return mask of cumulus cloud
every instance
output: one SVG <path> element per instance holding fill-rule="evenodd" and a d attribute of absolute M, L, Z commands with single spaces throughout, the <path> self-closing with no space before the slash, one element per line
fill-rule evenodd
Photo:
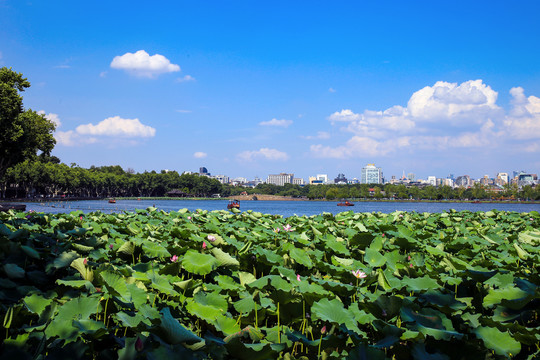
<path fill-rule="evenodd" d="M 76 129 L 76 133 L 83 135 L 106 136 L 135 137 L 153 137 L 156 131 L 155 128 L 142 124 L 138 119 L 124 119 L 118 116 L 110 117 L 102 121 L 95 125 L 91 124 L 79 125 Z"/>
<path fill-rule="evenodd" d="M 334 88 L 330 87 L 328 91 L 331 93 L 335 93 L 336 91 Z"/>
<path fill-rule="evenodd" d="M 199 159 L 201 158 L 205 158 L 207 157 L 207 153 L 203 152 L 195 152 L 193 155 L 194 157 Z"/>
<path fill-rule="evenodd" d="M 276 161 L 284 161 L 288 160 L 289 156 L 284 152 L 275 149 L 265 148 L 261 148 L 260 150 L 248 151 L 241 152 L 237 156 L 238 159 L 244 161 L 253 161 L 260 158 L 261 159 Z"/>
<path fill-rule="evenodd" d="M 140 50 L 134 53 L 127 53 L 123 55 L 114 57 L 110 65 L 111 68 L 124 70 L 133 75 L 143 77 L 153 78 L 163 73 L 176 72 L 180 72 L 180 66 L 172 63 L 164 55 L 156 54 L 151 56 L 145 50 Z"/>
<path fill-rule="evenodd" d="M 59 117 L 58 114 L 53 113 L 45 114 L 47 113 L 43 110 L 41 110 L 37 111 L 37 115 L 38 114 L 46 116 L 44 117 L 51 121 L 56 125 L 56 129 L 57 128 L 61 126 L 61 122 Z"/>
<path fill-rule="evenodd" d="M 264 126 L 269 126 L 282 127 L 286 128 L 290 126 L 293 122 L 292 120 L 288 120 L 284 119 L 279 120 L 275 118 L 272 119 L 272 120 L 260 122 L 259 125 Z"/>
<path fill-rule="evenodd" d="M 526 97 L 523 88 L 519 87 L 516 87 L 509 90 L 512 97 L 512 107 L 504 122 L 506 132 L 515 139 L 540 139 L 540 98 L 533 96 Z"/>
<path fill-rule="evenodd" d="M 311 150 L 312 154 L 319 157 L 344 158 L 357 157 L 360 153 L 364 156 L 386 155 L 400 148 L 423 149 L 473 148 L 483 146 L 490 146 L 493 140 L 501 136 L 500 126 L 505 118 L 504 111 L 496 103 L 499 94 L 481 80 L 470 80 L 460 84 L 440 81 L 431 86 L 427 86 L 413 93 L 405 107 L 398 105 L 379 111 L 365 110 L 359 114 L 350 109 L 343 109 L 330 114 L 328 118 L 332 125 L 341 125 L 341 130 L 355 134 L 344 146 L 333 147 L 318 145 L 312 145 Z M 540 122 L 537 117 L 540 113 L 540 99 L 533 97 L 525 98 L 521 90 L 513 90 L 514 102 L 514 117 L 505 121 L 512 134 L 524 138 L 540 137 Z M 534 129 L 531 134 L 525 129 Z"/>
<path fill-rule="evenodd" d="M 79 146 L 83 145 L 92 144 L 98 142 L 98 139 L 94 137 L 90 137 L 84 136 L 72 130 L 67 131 L 56 131 L 54 135 L 58 145 L 69 146 L 69 147 L 74 146 Z"/>

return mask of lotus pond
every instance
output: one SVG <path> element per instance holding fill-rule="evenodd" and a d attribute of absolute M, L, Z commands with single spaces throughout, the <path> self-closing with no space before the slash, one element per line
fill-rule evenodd
<path fill-rule="evenodd" d="M 495 211 L 481 212 L 405 213 L 344 213 L 286 218 L 254 212 L 162 211 L 152 208 L 117 214 L 71 212 L 67 214 L 24 213 L 0 213 L 0 319 L 3 323 L 1 356 L 22 359 L 88 358 L 97 359 L 175 358 L 194 359 L 497 359 L 502 358 L 531 359 L 540 357 L 540 281 L 538 269 L 540 253 L 540 214 Z"/>

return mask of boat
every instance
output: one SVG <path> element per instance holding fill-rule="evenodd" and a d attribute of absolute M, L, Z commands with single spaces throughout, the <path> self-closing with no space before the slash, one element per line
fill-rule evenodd
<path fill-rule="evenodd" d="M 227 209 L 231 209 L 234 208 L 238 209 L 240 208 L 240 204 L 238 200 L 230 200 L 228 206 L 227 204 Z"/>
<path fill-rule="evenodd" d="M 354 204 L 348 201 L 343 201 L 345 202 L 341 202 L 336 205 L 338 206 L 354 206 Z"/>
<path fill-rule="evenodd" d="M 479 204 L 482 202 L 479 200 L 473 200 L 475 201 L 471 201 L 471 203 L 475 204 Z"/>
<path fill-rule="evenodd" d="M 110 203 L 114 203 L 112 204 L 116 203 L 116 201 L 113 197 L 113 199 L 109 199 L 108 202 Z"/>

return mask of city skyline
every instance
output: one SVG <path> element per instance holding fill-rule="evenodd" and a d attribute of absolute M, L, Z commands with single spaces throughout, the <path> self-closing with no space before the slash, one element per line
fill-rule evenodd
<path fill-rule="evenodd" d="M 267 4 L 175 3 L 141 9 L 135 4 L 121 1 L 108 4 L 106 9 L 65 1 L 47 3 L 0 0 L 0 67 L 7 66 L 27 77 L 33 86 L 23 93 L 25 107 L 42 113 L 57 123 L 55 155 L 67 164 L 76 163 L 83 167 L 117 165 L 140 172 L 165 169 L 196 170 L 204 163 L 214 174 L 223 173 L 230 177 L 265 178 L 268 174 L 291 173 L 303 178 L 326 172 L 332 178 L 340 173 L 360 179 L 362 167 L 371 162 L 382 169 L 386 178 L 412 172 L 419 178 L 467 174 L 474 178 L 522 169 L 532 173 L 540 173 L 540 49 L 534 46 L 540 33 L 535 14 L 540 10 L 540 3 L 530 0 L 511 5 L 503 2 L 403 3 L 396 1 L 379 4 L 303 2 Z"/>

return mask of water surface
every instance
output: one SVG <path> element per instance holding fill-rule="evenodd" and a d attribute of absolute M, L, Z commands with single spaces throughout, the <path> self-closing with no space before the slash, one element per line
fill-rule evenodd
<path fill-rule="evenodd" d="M 337 202 L 321 201 L 242 201 L 241 206 L 241 211 L 250 210 L 256 211 L 266 214 L 278 214 L 288 217 L 294 215 L 316 215 L 324 212 L 337 213 L 351 210 L 355 212 L 376 212 L 389 213 L 397 210 L 408 211 L 438 213 L 452 209 L 459 211 L 463 210 L 476 211 L 487 211 L 495 209 L 503 211 L 529 212 L 534 210 L 540 212 L 540 204 L 481 203 L 477 204 L 469 203 L 427 202 L 402 202 L 398 201 L 382 202 L 356 202 L 354 207 L 338 207 Z M 200 210 L 223 210 L 227 208 L 228 200 L 180 200 L 119 200 L 114 204 L 109 204 L 107 200 L 66 201 L 35 203 L 26 203 L 27 211 L 32 210 L 39 212 L 60 213 L 81 210 L 85 212 L 100 211 L 109 213 L 113 212 L 132 211 L 136 209 L 144 209 L 153 206 L 168 212 L 186 208 L 191 211 Z"/>

